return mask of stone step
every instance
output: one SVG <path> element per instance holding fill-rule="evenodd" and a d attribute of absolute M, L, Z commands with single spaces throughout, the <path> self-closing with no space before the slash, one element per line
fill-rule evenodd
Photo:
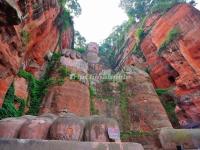
<path fill-rule="evenodd" d="M 144 149 L 141 144 L 135 143 L 110 143 L 92 142 L 75 142 L 61 141 L 39 140 L 35 140 L 9 139 L 0 139 L 0 150 L 144 150 Z"/>
<path fill-rule="evenodd" d="M 155 147 L 155 145 L 143 145 L 144 150 L 162 150 L 162 148 Z"/>

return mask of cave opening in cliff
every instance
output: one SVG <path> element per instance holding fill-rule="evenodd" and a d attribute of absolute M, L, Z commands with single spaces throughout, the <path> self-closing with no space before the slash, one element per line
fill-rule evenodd
<path fill-rule="evenodd" d="M 174 76 L 169 76 L 168 79 L 171 83 L 175 83 L 176 80 Z"/>

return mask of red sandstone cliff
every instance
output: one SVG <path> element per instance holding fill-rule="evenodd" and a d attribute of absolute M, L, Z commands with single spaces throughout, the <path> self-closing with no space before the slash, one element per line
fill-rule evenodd
<path fill-rule="evenodd" d="M 7 0 L 3 1 L 0 1 L 0 65 L 0 106 L 2 105 L 4 97 L 6 93 L 8 88 L 13 81 L 17 74 L 20 67 L 32 73 L 38 78 L 44 69 L 45 61 L 44 57 L 50 52 L 54 51 L 57 49 L 59 37 L 59 31 L 56 25 L 55 21 L 60 11 L 60 7 L 58 4 L 57 0 L 34 0 L 16 0 L 12 1 Z M 62 35 L 62 48 L 71 48 L 73 36 L 73 28 L 68 28 Z M 24 87 L 21 88 L 24 89 Z"/>
<path fill-rule="evenodd" d="M 193 7 L 187 4 L 180 4 L 175 6 L 163 15 L 157 14 L 152 15 L 147 18 L 144 27 L 144 31 L 150 30 L 147 34 L 142 40 L 140 44 L 140 48 L 144 55 L 146 60 L 143 64 L 148 66 L 150 73 L 152 79 L 156 88 L 164 88 L 175 87 L 175 94 L 178 98 L 178 105 L 176 110 L 179 121 L 182 126 L 188 125 L 188 124 L 200 121 L 200 112 L 199 107 L 200 95 L 199 91 L 200 87 L 200 78 L 199 73 L 200 65 L 199 61 L 200 39 L 200 12 Z M 170 43 L 159 56 L 157 52 L 167 37 L 170 31 L 174 29 L 174 28 L 178 28 L 181 32 L 178 38 L 177 38 Z M 130 51 L 134 48 L 135 44 L 135 33 L 136 29 L 133 27 L 130 32 L 130 35 L 128 39 L 128 44 L 125 49 L 124 52 L 120 58 L 125 58 Z M 122 65 L 130 64 L 135 65 L 139 62 L 133 60 L 131 54 Z"/>

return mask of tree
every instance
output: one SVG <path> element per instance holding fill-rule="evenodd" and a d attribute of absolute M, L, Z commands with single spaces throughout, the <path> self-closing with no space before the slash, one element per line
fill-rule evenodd
<path fill-rule="evenodd" d="M 75 16 L 79 16 L 80 15 L 82 10 L 80 4 L 79 5 L 78 0 L 59 0 L 59 2 L 60 6 L 64 8 L 65 7 L 66 7 L 68 11 L 69 11 L 71 15 Z"/>
<path fill-rule="evenodd" d="M 122 50 L 123 45 L 125 41 L 126 34 L 128 33 L 130 26 L 134 24 L 135 20 L 134 18 L 128 19 L 130 20 L 125 22 L 120 25 L 113 28 L 113 32 L 102 42 L 100 46 L 100 50 L 99 52 L 102 58 L 102 59 L 107 66 L 111 66 L 111 67 L 115 65 L 115 58 L 117 53 L 121 50 Z"/>
<path fill-rule="evenodd" d="M 82 53 L 86 51 L 86 41 L 85 37 L 82 36 L 79 31 L 75 31 L 74 40 L 74 44 L 75 50 L 80 51 L 78 52 Z"/>
<path fill-rule="evenodd" d="M 71 14 L 75 16 L 79 16 L 80 15 L 82 10 L 80 5 L 77 0 L 67 0 L 66 5 L 67 9 L 69 10 Z"/>
<path fill-rule="evenodd" d="M 162 0 L 120 0 L 120 7 L 125 10 L 128 16 L 133 16 L 137 19 L 140 20 L 144 17 L 151 13 L 152 13 L 156 11 L 164 11 L 170 8 L 174 5 L 178 3 L 182 3 L 186 2 L 194 4 L 195 2 L 195 0 Z"/>

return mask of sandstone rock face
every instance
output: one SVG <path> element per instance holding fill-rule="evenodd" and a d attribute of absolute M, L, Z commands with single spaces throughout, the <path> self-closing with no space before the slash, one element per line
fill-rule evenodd
<path fill-rule="evenodd" d="M 143 66 L 146 66 L 150 72 L 150 75 L 156 88 L 163 88 L 176 87 L 175 94 L 178 98 L 177 115 L 179 119 L 179 123 L 184 127 L 185 127 L 191 124 L 196 124 L 200 122 L 199 109 L 199 89 L 200 85 L 199 68 L 199 57 L 198 59 L 200 45 L 199 38 L 200 34 L 199 30 L 200 22 L 200 12 L 196 9 L 188 4 L 178 4 L 172 8 L 167 12 L 163 15 L 158 13 L 154 14 L 147 18 L 144 24 L 144 30 L 147 34 L 140 43 L 140 47 L 145 57 L 146 61 Z M 136 64 L 129 54 L 129 51 L 134 48 L 136 39 L 135 35 L 136 27 L 132 27 L 129 33 L 129 37 L 125 43 L 125 48 L 123 52 L 119 54 L 119 60 L 117 68 L 132 64 L 132 65 Z M 169 34 L 173 29 L 180 29 L 180 35 L 168 45 L 165 49 L 160 55 L 157 53 L 161 46 L 164 42 Z M 123 62 L 121 58 L 126 58 Z"/>
<path fill-rule="evenodd" d="M 26 121 L 21 128 L 19 135 L 19 138 L 24 139 L 47 139 L 48 136 L 48 132 L 50 127 L 54 120 L 54 119 L 47 117 L 36 117 L 38 118 L 34 118 Z"/>
<path fill-rule="evenodd" d="M 72 45 L 73 41 L 74 31 L 73 27 L 70 27 L 66 29 L 67 30 L 62 33 L 62 49 L 72 48 Z"/>
<path fill-rule="evenodd" d="M 124 124 L 123 118 L 121 113 L 120 104 L 120 95 L 119 84 L 114 82 L 101 82 L 95 84 L 96 92 L 97 93 L 94 99 L 94 106 L 96 110 L 101 116 L 114 118 L 119 122 L 119 126 L 121 130 L 124 130 L 125 122 Z"/>
<path fill-rule="evenodd" d="M 159 98 L 156 93 L 150 77 L 147 73 L 135 67 L 128 67 L 124 68 L 124 72 L 118 75 L 125 74 L 126 78 L 122 82 L 116 83 L 99 83 L 103 85 L 96 87 L 97 91 L 97 95 L 95 99 L 95 107 L 98 113 L 105 116 L 115 118 L 119 123 L 120 127 L 122 131 L 151 131 L 165 127 L 172 127 L 167 115 L 161 103 Z"/>
<path fill-rule="evenodd" d="M 28 97 L 28 85 L 27 81 L 23 78 L 17 77 L 15 77 L 14 82 L 15 95 L 20 98 L 24 99 L 25 101 Z"/>
<path fill-rule="evenodd" d="M 10 75 L 5 78 L 1 78 L 0 81 L 1 85 L 0 83 L 0 106 L 2 106 L 4 99 L 4 97 L 7 91 L 10 86 L 10 84 L 11 84 L 14 77 L 13 75 Z"/>
<path fill-rule="evenodd" d="M 7 0 L 5 1 L 1 1 L 0 11 L 1 15 L 0 20 L 0 52 L 1 50 L 0 59 L 0 106 L 2 105 L 4 97 L 10 84 L 11 84 L 19 69 L 21 67 L 32 73 L 39 78 L 41 74 L 44 70 L 45 62 L 44 56 L 49 52 L 56 50 L 59 37 L 59 31 L 56 26 L 55 21 L 59 13 L 60 9 L 59 5 L 57 0 L 50 0 L 30 1 L 26 0 L 22 1 Z M 73 29 L 69 29 L 62 34 L 62 43 L 64 48 L 71 48 L 73 36 L 72 37 Z"/>
<path fill-rule="evenodd" d="M 90 98 L 88 86 L 84 84 L 79 81 L 74 81 L 69 79 L 65 79 L 65 83 L 64 84 L 60 86 L 56 86 L 49 88 L 49 89 L 46 95 L 43 100 L 43 104 L 42 102 L 40 113 L 45 113 L 49 112 L 54 113 L 58 113 L 66 109 L 67 109 L 68 112 L 74 113 L 79 116 L 89 116 L 90 114 Z"/>
<path fill-rule="evenodd" d="M 56 120 L 54 122 L 50 129 L 50 139 L 59 140 L 76 141 L 81 141 L 83 138 L 84 129 L 85 125 L 85 122 L 78 117 L 73 114 L 71 114 L 67 113 L 69 114 L 64 114 L 64 115 L 60 117 Z"/>
<path fill-rule="evenodd" d="M 123 52 L 118 54 L 116 58 L 116 66 L 115 70 L 118 71 L 123 68 L 124 64 L 131 65 L 133 64 L 130 64 L 127 62 L 131 60 L 132 51 L 134 47 L 137 42 L 137 40 L 135 36 L 136 30 L 137 28 L 133 26 L 132 26 L 124 44 L 123 45 L 124 49 Z"/>
<path fill-rule="evenodd" d="M 28 119 L 22 118 L 7 118 L 9 119 L 4 119 L 0 121 L 0 137 L 3 138 L 17 138 L 18 136 L 18 134 L 20 130 L 23 125 L 27 120 Z"/>
<path fill-rule="evenodd" d="M 182 4 L 174 7 L 157 21 L 151 32 L 142 42 L 141 47 L 147 60 L 150 65 L 151 71 L 151 76 L 154 81 L 155 85 L 160 88 L 173 86 L 176 85 L 176 94 L 179 99 L 179 107 L 181 108 L 182 112 L 177 113 L 178 118 L 179 116 L 179 121 L 182 126 L 188 125 L 188 124 L 200 121 L 199 110 L 198 112 L 199 105 L 198 105 L 200 81 L 199 72 L 199 65 L 197 55 L 198 57 L 198 52 L 197 52 L 200 47 L 199 40 L 200 12 L 194 8 L 186 4 Z M 179 28 L 181 31 L 181 36 L 175 41 L 170 44 L 166 50 L 166 51 L 161 54 L 162 58 L 157 55 L 156 52 L 166 38 L 168 33 L 174 28 Z M 184 111 L 185 118 L 181 117 Z M 166 18 L 171 18 L 169 19 L 166 23 Z M 151 44 L 153 46 L 147 46 Z"/>
<path fill-rule="evenodd" d="M 86 124 L 85 135 L 86 142 L 87 141 L 104 142 L 115 141 L 119 141 L 120 139 L 120 133 L 118 133 L 118 137 L 115 138 L 117 139 L 112 139 L 109 134 L 109 129 L 115 129 L 119 131 L 117 132 L 121 131 L 119 129 L 118 123 L 115 120 L 103 117 L 96 116 L 92 116 L 94 117 L 89 118 Z"/>
<path fill-rule="evenodd" d="M 126 80 L 127 86 L 127 91 L 128 95 L 130 95 L 128 99 L 128 104 L 131 121 L 131 130 L 138 130 L 149 131 L 162 128 L 163 127 L 172 127 L 167 115 L 155 91 L 149 75 L 143 71 L 133 67 L 126 68 L 126 70 L 128 76 Z"/>
<path fill-rule="evenodd" d="M 61 53 L 62 53 L 62 56 L 60 60 L 60 65 L 70 71 L 70 75 L 64 79 L 64 84 L 50 87 L 47 92 L 45 96 L 41 105 L 40 114 L 50 112 L 50 113 L 54 113 L 56 114 L 63 111 L 63 110 L 67 110 L 67 112 L 74 113 L 79 116 L 89 116 L 90 114 L 90 98 L 88 82 L 87 75 L 88 69 L 88 65 L 82 58 L 81 60 L 81 55 L 80 53 L 70 49 L 63 49 Z M 53 77 L 58 75 L 56 71 L 52 74 Z M 76 74 L 78 74 L 80 78 L 81 79 L 75 79 Z"/>

